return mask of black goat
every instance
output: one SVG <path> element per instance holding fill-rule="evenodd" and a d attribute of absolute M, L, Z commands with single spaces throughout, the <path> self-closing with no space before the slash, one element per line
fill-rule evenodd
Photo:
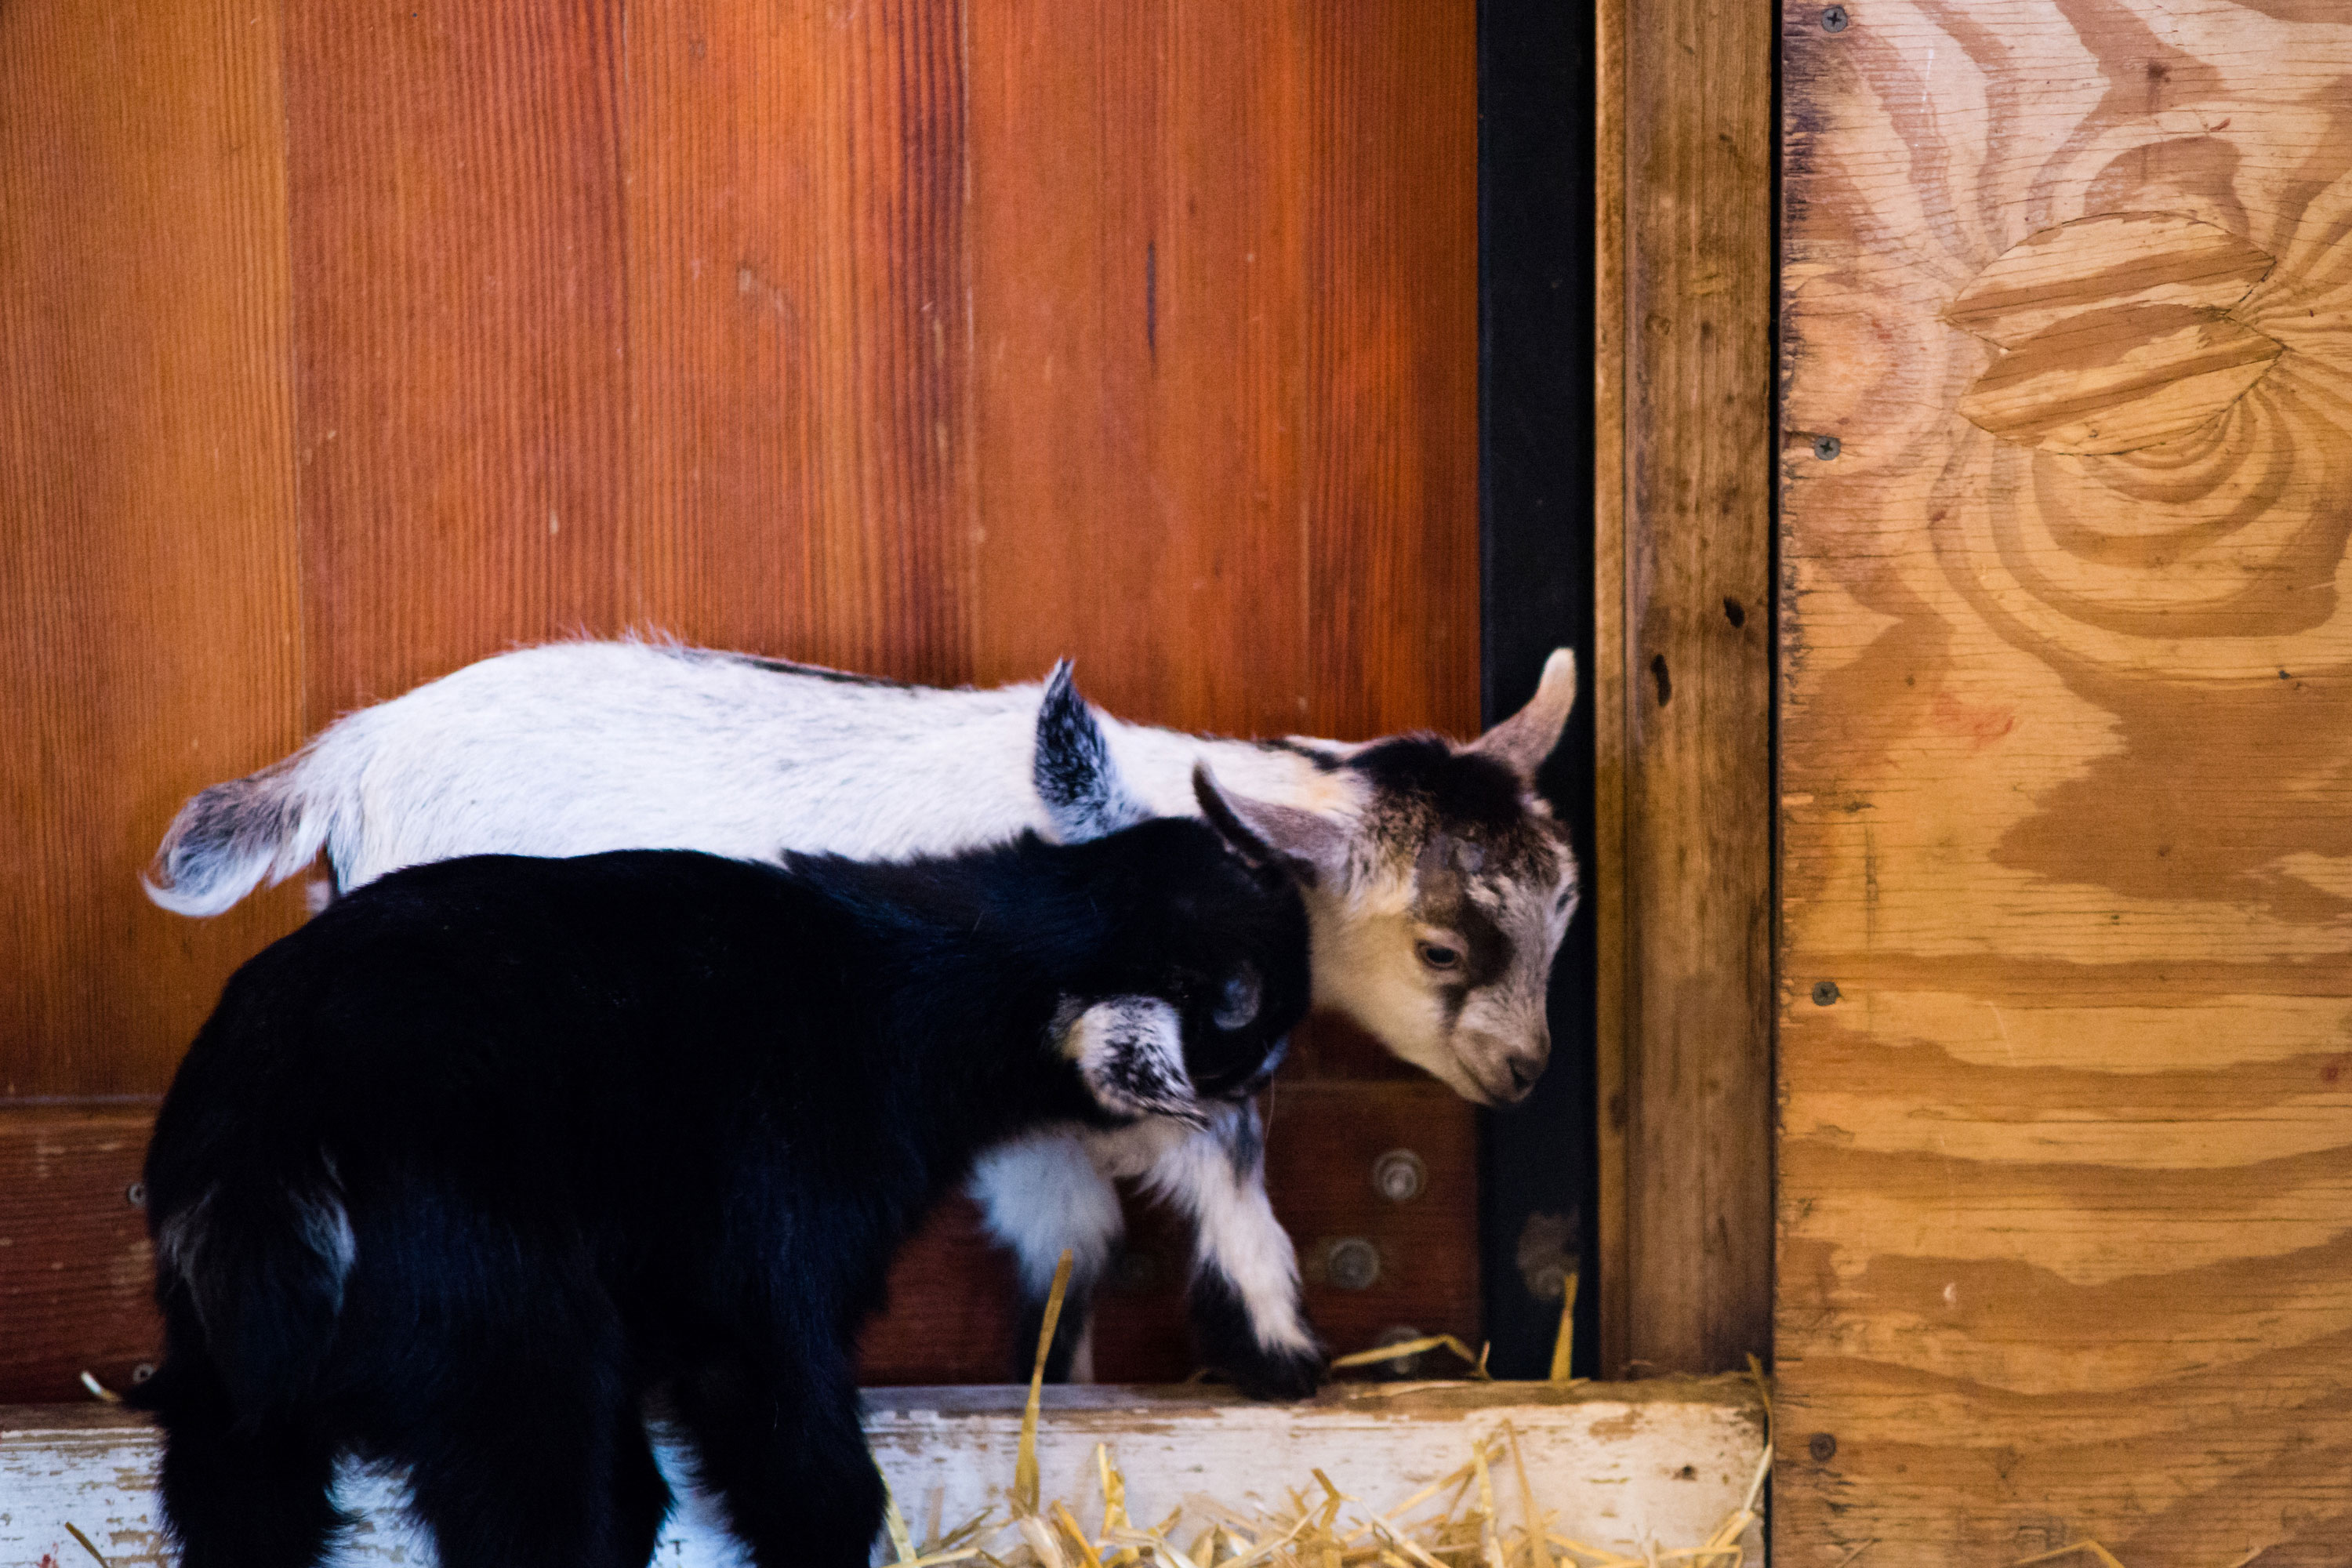
<path fill-rule="evenodd" d="M 669 1504 L 640 1415 L 649 1395 L 673 1412 L 704 1484 L 759 1565 L 866 1563 L 883 1512 L 883 1489 L 857 1424 L 854 1336 L 880 1303 L 892 1251 L 982 1148 L 1035 1127 L 1124 1127 L 1150 1118 L 1229 1128 L 1236 1162 L 1256 1157 L 1247 1101 L 1308 1002 L 1307 920 L 1280 862 L 1225 810 L 1210 820 L 1153 820 L 1085 844 L 1013 846 L 896 866 L 794 857 L 782 868 L 680 851 L 626 851 L 558 861 L 489 856 L 412 868 L 353 892 L 237 972 L 164 1100 L 145 1167 L 168 1353 L 139 1396 L 163 1425 L 163 1510 L 188 1568 L 290 1568 L 317 1562 L 340 1525 L 330 1486 L 341 1455 L 402 1466 L 444 1568 L 644 1564 Z M 1210 1354 L 1263 1389 L 1305 1389 L 1320 1363 L 1258 1348 L 1226 1282 L 1204 1276 L 1195 1292 Z"/>

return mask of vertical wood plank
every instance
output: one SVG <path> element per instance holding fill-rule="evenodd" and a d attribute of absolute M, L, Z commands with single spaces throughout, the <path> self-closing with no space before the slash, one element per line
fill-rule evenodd
<path fill-rule="evenodd" d="M 1734 1370 L 1769 1347 L 1771 1145 L 1769 401 L 1771 31 L 1763 12 L 1721 0 L 1626 0 L 1622 24 L 1623 106 L 1622 444 L 1622 521 L 1609 535 L 1623 595 L 1610 697 L 1619 763 L 1607 798 L 1622 815 L 1622 881 L 1613 879 L 1622 970 L 1611 977 L 1622 1034 L 1622 1290 L 1610 1340 L 1632 1364 L 1687 1373 Z"/>
<path fill-rule="evenodd" d="M 1628 1056 L 1632 1047 L 1627 1000 L 1632 927 L 1628 900 L 1626 793 L 1630 646 L 1627 639 L 1626 372 L 1627 58 L 1625 39 L 1628 0 L 1595 0 L 1594 427 L 1593 433 L 1595 845 L 1586 877 L 1595 909 L 1596 966 L 1597 1264 L 1600 1279 L 1599 1376 L 1615 1377 L 1633 1358 L 1634 1300 L 1630 1230 Z"/>
<path fill-rule="evenodd" d="M 1781 1149 L 1776 1562 L 1831 1565 L 1869 1540 L 1877 1568 L 2020 1559 L 2093 1538 L 2128 1564 L 2352 1562 L 2352 970 L 2345 938 L 2352 914 L 2352 18 L 2336 5 L 1870 1 L 1832 31 L 1811 3 L 1784 9 Z"/>
<path fill-rule="evenodd" d="M 626 66 L 631 484 L 623 595 L 632 619 L 705 644 L 751 648 L 900 678 L 951 684 L 971 679 L 971 517 L 961 6 L 906 1 L 846 8 L 813 4 L 754 9 L 689 0 L 663 0 L 631 11 Z"/>
<path fill-rule="evenodd" d="M 618 8 L 601 0 L 516 9 L 417 0 L 394 8 L 299 5 L 287 17 L 287 110 L 310 726 L 521 641 L 621 631 L 626 610 L 616 579 L 626 463 Z"/>
<path fill-rule="evenodd" d="M 1276 733 L 1300 729 L 1307 715 L 1306 541 L 1298 507 L 1301 403 L 1305 396 L 1302 203 L 1307 174 L 1299 39 L 1286 7 L 1169 4 L 1101 7 L 1031 0 L 971 11 L 973 323 L 979 492 L 975 670 L 983 680 L 1034 676 L 1063 653 L 1076 656 L 1088 694 L 1123 714 L 1191 727 Z"/>
<path fill-rule="evenodd" d="M 1426 727 L 1468 736 L 1478 729 L 1479 658 L 1477 423 L 1475 6 L 1383 0 L 1373 4 L 1305 6 L 1302 48 L 1307 66 L 1308 172 L 1302 201 L 1308 228 L 1301 300 L 1307 334 L 1302 510 L 1307 520 L 1307 585 L 1304 610 L 1311 648 L 1313 732 L 1351 738 Z"/>
<path fill-rule="evenodd" d="M 299 738 L 290 410 L 282 374 L 289 342 L 278 9 L 162 0 L 138 8 L 47 2 L 0 6 L 0 786 L 12 841 L 0 858 L 0 902 L 7 910 L 0 985 L 0 1098 L 157 1093 L 233 964 L 297 918 L 294 894 L 257 899 L 222 921 L 192 923 L 149 905 L 136 881 L 173 812 L 188 792 L 268 762 Z"/>

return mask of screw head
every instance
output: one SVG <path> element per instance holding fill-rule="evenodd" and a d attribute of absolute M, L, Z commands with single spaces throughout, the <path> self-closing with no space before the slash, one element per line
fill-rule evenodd
<path fill-rule="evenodd" d="M 1360 1290 L 1369 1289 L 1378 1280 L 1381 1271 L 1381 1259 L 1378 1250 L 1369 1240 L 1360 1237 L 1347 1237 L 1333 1243 L 1326 1254 L 1325 1272 L 1328 1282 L 1336 1289 Z"/>
<path fill-rule="evenodd" d="M 1850 18 L 1846 10 L 1843 5 L 1832 5 L 1823 9 L 1820 16 L 1820 25 L 1824 31 L 1831 33 L 1842 32 L 1848 26 Z"/>
<path fill-rule="evenodd" d="M 1370 1179 L 1375 1189 L 1385 1200 L 1401 1205 L 1419 1197 L 1426 1188 L 1427 1173 L 1425 1163 L 1415 1152 L 1408 1149 L 1397 1149 L 1381 1153 L 1373 1163 Z"/>
<path fill-rule="evenodd" d="M 1842 993 L 1836 984 L 1829 979 L 1815 982 L 1811 990 L 1811 1000 L 1816 1005 L 1824 1006 L 1830 1005 L 1840 1000 Z"/>
<path fill-rule="evenodd" d="M 1836 459 L 1840 456 L 1842 445 L 1838 437 L 1825 435 L 1815 437 L 1812 445 L 1812 451 L 1817 459 L 1825 461 Z"/>
<path fill-rule="evenodd" d="M 1818 1463 L 1825 1463 L 1833 1458 L 1837 1450 L 1837 1442 L 1832 1435 L 1823 1432 L 1811 1435 L 1806 1447 L 1811 1458 Z"/>
<path fill-rule="evenodd" d="M 143 1181 L 134 1181 L 126 1187 L 124 1195 L 129 1205 L 135 1208 L 142 1208 L 145 1206 L 147 1194 Z"/>
<path fill-rule="evenodd" d="M 135 1384 L 142 1384 L 149 1380 L 155 1374 L 156 1369 L 152 1363 L 141 1363 L 134 1366 L 130 1373 L 131 1383 Z"/>

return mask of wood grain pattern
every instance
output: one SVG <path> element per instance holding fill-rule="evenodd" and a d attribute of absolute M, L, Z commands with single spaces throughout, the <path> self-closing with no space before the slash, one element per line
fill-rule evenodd
<path fill-rule="evenodd" d="M 1832 36 L 1811 5 L 1788 8 L 1784 238 L 1782 1062 L 1776 1556 L 1791 1564 L 1832 1563 L 1870 1539 L 1871 1564 L 1998 1563 L 2093 1536 L 2130 1564 L 2336 1564 L 2352 1558 L 2352 622 L 2343 608 L 2352 468 L 2352 28 L 2341 9 L 2283 5 L 1874 1 Z"/>
<path fill-rule="evenodd" d="M 626 611 L 617 575 L 626 455 L 620 8 L 601 0 L 512 12 L 444 0 L 418 0 L 395 9 L 299 5 L 287 12 L 286 77 L 309 725 L 312 727 L 520 642 L 621 631 Z"/>
<path fill-rule="evenodd" d="M 972 265 L 980 542 L 975 659 L 981 679 L 1027 676 L 1073 652 L 1091 695 L 1133 717 L 1231 731 L 1365 734 L 1420 725 L 1468 731 L 1476 722 L 1475 69 L 1470 6 L 1076 6 L 1035 0 L 971 13 Z"/>
<path fill-rule="evenodd" d="M 152 1256 L 137 1185 L 152 1119 L 152 1107 L 11 1107 L 0 1111 L 0 1400 L 76 1402 L 89 1398 L 78 1378 L 86 1370 L 117 1391 L 131 1385 L 136 1367 L 156 1360 L 162 1325 L 152 1303 Z"/>
<path fill-rule="evenodd" d="M 0 858 L 0 1098 L 155 1092 L 234 963 L 297 918 L 292 897 L 258 900 L 221 921 L 193 925 L 150 906 L 136 881 L 172 813 L 188 792 L 282 755 L 300 737 L 289 399 L 282 378 L 289 341 L 282 119 L 276 16 L 201 0 L 167 0 L 137 9 L 46 2 L 0 7 L 0 785 L 11 841 Z"/>
<path fill-rule="evenodd" d="M 1604 1370 L 1726 1371 L 1769 1349 L 1770 1315 L 1770 885 L 1769 172 L 1770 33 L 1756 8 L 1706 0 L 1628 0 L 1605 6 L 1603 157 L 1601 283 L 1601 423 L 1598 517 L 1601 685 L 1600 773 L 1602 951 Z"/>
<path fill-rule="evenodd" d="M 962 8 L 911 0 L 847 8 L 811 4 L 755 9 L 694 0 L 631 8 L 625 50 L 627 335 L 631 455 L 621 587 L 630 619 L 708 646 L 761 648 L 824 664 L 949 685 L 970 679 L 972 530 L 967 353 Z"/>

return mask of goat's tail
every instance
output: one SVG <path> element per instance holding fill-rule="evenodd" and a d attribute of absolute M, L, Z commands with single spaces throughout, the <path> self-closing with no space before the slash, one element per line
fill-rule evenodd
<path fill-rule="evenodd" d="M 187 801 L 172 822 L 142 881 L 149 898 L 163 908 L 183 915 L 209 916 L 224 912 L 264 882 L 280 882 L 310 864 L 327 842 L 336 814 L 336 801 L 320 797 L 319 776 L 323 773 L 331 790 L 335 772 L 317 767 L 319 746 L 315 744 L 251 775 L 208 787 Z"/>
<path fill-rule="evenodd" d="M 313 1385 L 335 1333 L 355 1245 L 340 1190 L 322 1161 L 314 1156 L 309 1169 L 279 1178 L 244 1173 L 225 1178 L 156 1224 L 157 1295 L 165 1315 L 171 1360 L 209 1366 L 241 1420 L 257 1420 L 297 1405 Z"/>

